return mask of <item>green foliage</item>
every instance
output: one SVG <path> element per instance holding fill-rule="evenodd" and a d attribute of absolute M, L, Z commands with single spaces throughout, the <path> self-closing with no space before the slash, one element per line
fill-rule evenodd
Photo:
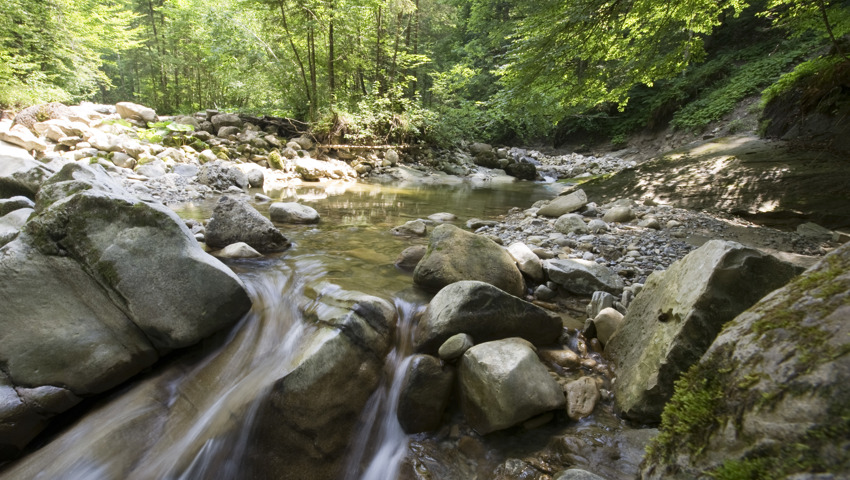
<path fill-rule="evenodd" d="M 182 124 L 169 121 L 159 121 L 161 122 L 149 123 L 147 129 L 139 129 L 137 133 L 138 139 L 154 143 L 162 143 L 165 137 L 177 133 L 193 132 L 195 128 L 191 125 Z M 177 143 L 181 145 L 187 143 L 187 138 L 182 135 L 173 137 L 177 139 Z"/>
<path fill-rule="evenodd" d="M 799 64 L 791 71 L 784 74 L 775 82 L 762 92 L 761 102 L 762 106 L 765 106 L 774 100 L 791 91 L 794 86 L 802 83 L 809 79 L 818 75 L 825 75 L 847 60 L 842 57 L 836 56 L 819 56 Z"/>

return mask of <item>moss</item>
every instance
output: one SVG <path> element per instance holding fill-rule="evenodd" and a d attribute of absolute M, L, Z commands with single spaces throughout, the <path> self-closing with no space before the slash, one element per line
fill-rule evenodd
<path fill-rule="evenodd" d="M 276 169 L 282 169 L 282 161 L 280 152 L 277 150 L 272 150 L 268 156 L 268 161 L 271 168 Z"/>

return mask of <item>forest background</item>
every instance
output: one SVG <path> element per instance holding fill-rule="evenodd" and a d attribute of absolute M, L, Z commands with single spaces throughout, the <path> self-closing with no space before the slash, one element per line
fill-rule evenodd
<path fill-rule="evenodd" d="M 350 143 L 426 143 L 443 146 L 465 139 L 504 143 L 544 141 L 558 144 L 575 135 L 620 145 L 634 132 L 671 127 L 697 131 L 729 114 L 744 99 L 761 98 L 749 108 L 760 110 L 795 89 L 816 90 L 819 103 L 831 90 L 847 88 L 850 21 L 850 2 L 822 0 L 465 0 L 3 0 L 0 9 L 0 106 L 12 109 L 50 101 L 72 103 L 87 100 L 103 103 L 132 101 L 154 107 L 160 115 L 192 112 L 209 108 L 290 117 L 310 122 L 314 134 Z"/>

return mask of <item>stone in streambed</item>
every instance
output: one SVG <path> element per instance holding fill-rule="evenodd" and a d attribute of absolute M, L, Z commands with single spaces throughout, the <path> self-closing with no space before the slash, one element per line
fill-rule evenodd
<path fill-rule="evenodd" d="M 303 224 L 314 224 L 319 222 L 320 218 L 319 213 L 311 207 L 294 202 L 276 202 L 269 206 L 269 214 L 272 221 L 280 223 Z"/>
<path fill-rule="evenodd" d="M 520 271 L 533 281 L 540 283 L 545 280 L 542 262 L 538 256 L 534 254 L 528 246 L 522 242 L 518 242 L 510 245 L 507 249 L 508 253 L 514 258 Z"/>
<path fill-rule="evenodd" d="M 566 235 L 571 234 L 583 234 L 588 232 L 588 226 L 585 222 L 583 216 L 576 214 L 570 214 L 561 215 L 555 222 L 554 225 L 555 230 Z"/>
<path fill-rule="evenodd" d="M 423 245 L 415 245 L 406 248 L 400 253 L 395 262 L 396 267 L 405 271 L 412 272 L 416 266 L 426 253 L 427 247 Z"/>
<path fill-rule="evenodd" d="M 455 378 L 455 373 L 452 368 L 442 365 L 440 360 L 429 355 L 417 354 L 411 359 L 405 374 L 405 379 L 402 385 L 397 414 L 399 422 L 406 433 L 410 434 L 436 430 L 441 426 L 443 413 L 447 407 Z"/>
<path fill-rule="evenodd" d="M 597 402 L 601 397 L 596 381 L 593 378 L 585 376 L 567 384 L 565 388 L 567 398 L 566 407 L 568 417 L 573 420 L 579 420 L 592 414 Z"/>
<path fill-rule="evenodd" d="M 214 253 L 214 256 L 221 258 L 255 258 L 260 257 L 263 255 L 244 242 L 239 242 L 230 245 Z"/>
<path fill-rule="evenodd" d="M 567 195 L 560 196 L 552 200 L 537 211 L 537 215 L 551 217 L 559 217 L 565 214 L 574 212 L 585 206 L 588 202 L 587 196 L 583 190 L 578 190 Z"/>
<path fill-rule="evenodd" d="M 419 237 L 423 237 L 426 235 L 427 229 L 425 222 L 418 219 L 416 220 L 409 221 L 404 224 L 391 229 L 391 234 L 398 236 Z"/>
<path fill-rule="evenodd" d="M 524 292 L 524 280 L 514 260 L 507 251 L 491 240 L 462 230 L 450 224 L 441 224 L 432 231 L 428 248 L 425 255 L 414 271 L 414 283 L 430 290 L 438 290 L 454 282 L 465 280 L 474 280 L 489 283 L 515 296 L 521 296 Z"/>
<path fill-rule="evenodd" d="M 448 361 L 454 360 L 460 357 L 470 348 L 474 345 L 474 340 L 470 335 L 463 333 L 458 333 L 448 338 L 440 347 L 438 351 L 438 355 L 441 360 Z"/>
<path fill-rule="evenodd" d="M 469 349 L 461 359 L 459 371 L 463 412 L 469 424 L 481 435 L 511 427 L 542 413 L 564 407 L 565 403 L 563 391 L 531 348 L 522 343 L 507 339 L 479 344 Z"/>
<path fill-rule="evenodd" d="M 246 202 L 232 197 L 224 196 L 219 199 L 213 212 L 213 216 L 206 227 L 205 238 L 208 246 L 222 248 L 233 243 L 244 242 L 262 253 L 283 251 L 290 247 L 290 243 L 274 225 L 274 224 Z"/>
<path fill-rule="evenodd" d="M 17 196 L 22 196 L 33 199 L 44 181 L 54 173 L 50 168 L 34 159 L 26 150 L 0 140 L 0 197 L 7 198 Z"/>
<path fill-rule="evenodd" d="M 414 344 L 417 351 L 426 352 L 435 352 L 449 338 L 459 333 L 466 333 L 481 342 L 512 337 L 521 337 L 536 345 L 545 345 L 555 342 L 562 332 L 562 323 L 559 317 L 538 306 L 511 295 L 487 283 L 475 281 L 460 281 L 443 288 L 431 301 L 415 331 Z"/>
<path fill-rule="evenodd" d="M 616 294 L 620 293 L 624 286 L 623 282 L 617 274 L 609 268 L 592 261 L 579 259 L 553 259 L 544 262 L 544 269 L 550 280 L 570 292 L 582 295 L 589 295 L 596 291 L 604 291 Z"/>
<path fill-rule="evenodd" d="M 620 326 L 605 347 L 605 354 L 615 362 L 618 375 L 614 390 L 616 409 L 629 419 L 650 423 L 660 422 L 662 409 L 673 393 L 674 381 L 701 357 L 725 324 L 769 292 L 783 285 L 798 272 L 794 267 L 773 257 L 734 242 L 712 240 L 673 264 L 665 271 L 651 274 L 640 295 L 635 298 Z"/>

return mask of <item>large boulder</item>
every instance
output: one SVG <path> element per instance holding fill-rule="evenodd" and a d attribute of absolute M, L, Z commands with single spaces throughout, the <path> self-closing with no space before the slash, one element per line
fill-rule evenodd
<path fill-rule="evenodd" d="M 46 143 L 42 140 L 34 135 L 30 130 L 22 125 L 13 125 L 9 120 L 4 120 L 0 122 L 0 141 L 7 142 L 18 146 L 28 151 L 34 151 L 43 152 L 47 147 Z"/>
<path fill-rule="evenodd" d="M 554 343 L 562 333 L 562 322 L 558 316 L 538 306 L 511 295 L 489 284 L 478 281 L 460 281 L 447 286 L 440 290 L 430 303 L 416 329 L 414 340 L 415 350 L 435 353 L 446 340 L 459 333 L 466 333 L 479 342 L 502 339 L 510 337 L 520 337 L 538 345 Z"/>
<path fill-rule="evenodd" d="M 422 287 L 436 291 L 452 283 L 463 280 L 476 280 L 489 283 L 515 296 L 521 296 L 524 292 L 524 280 L 514 260 L 507 251 L 488 238 L 465 231 L 450 224 L 443 224 L 434 228 L 430 237 L 429 245 L 425 255 L 414 271 L 414 282 Z"/>
<path fill-rule="evenodd" d="M 275 382 L 270 391 L 260 404 L 247 452 L 252 467 L 245 478 L 270 479 L 302 479 L 307 477 L 319 480 L 340 478 L 345 465 L 345 452 L 350 443 L 359 415 L 379 383 L 386 355 L 390 349 L 395 323 L 395 309 L 385 300 L 354 292 L 343 291 L 332 285 L 322 284 L 311 295 L 316 298 L 304 310 L 306 318 L 316 324 L 316 330 L 304 341 L 294 366 L 288 374 Z"/>
<path fill-rule="evenodd" d="M 261 253 L 283 251 L 290 247 L 290 243 L 271 221 L 245 201 L 227 196 L 222 196 L 214 208 L 213 215 L 206 228 L 205 235 L 205 241 L 207 245 L 217 248 L 223 248 L 233 243 L 242 242 L 246 243 Z"/>
<path fill-rule="evenodd" d="M 0 217 L 0 246 L 10 242 L 17 236 L 20 230 L 25 224 L 29 217 L 34 211 L 32 208 L 22 208 L 8 213 Z"/>
<path fill-rule="evenodd" d="M 537 214 L 541 216 L 555 217 L 559 217 L 565 214 L 574 212 L 584 207 L 588 202 L 587 196 L 583 190 L 580 189 L 567 195 L 560 196 L 552 200 L 538 210 Z"/>
<path fill-rule="evenodd" d="M 850 272 L 850 244 L 845 244 L 786 286 L 772 293 L 729 323 L 696 365 L 683 376 L 664 412 L 660 433 L 650 445 L 643 466 L 642 479 L 710 477 L 720 478 L 850 478 L 850 402 Z"/>
<path fill-rule="evenodd" d="M 210 120 L 215 131 L 218 132 L 223 127 L 235 127 L 237 131 L 243 127 L 244 123 L 238 115 L 229 113 L 220 113 L 212 116 Z"/>
<path fill-rule="evenodd" d="M 439 359 L 430 355 L 416 354 L 409 360 L 400 394 L 397 416 L 400 424 L 405 432 L 410 434 L 436 430 L 441 426 L 443 414 L 448 404 L 455 378 L 455 373 L 453 369 L 441 363 Z"/>
<path fill-rule="evenodd" d="M 672 395 L 675 380 L 702 356 L 724 325 L 768 293 L 788 282 L 798 272 L 794 267 L 771 256 L 733 242 L 712 240 L 673 264 L 665 271 L 651 274 L 641 292 L 632 303 L 625 318 L 606 346 L 605 353 L 615 362 L 617 378 L 614 390 L 616 409 L 627 418 L 648 423 L 660 422 L 662 409 Z"/>
<path fill-rule="evenodd" d="M 0 198 L 7 198 L 20 195 L 33 199 L 42 183 L 54 173 L 49 167 L 37 161 L 25 150 L 19 147 L 0 140 Z"/>
<path fill-rule="evenodd" d="M 14 123 L 32 129 L 36 123 L 52 119 L 58 119 L 70 117 L 74 115 L 74 111 L 70 107 L 58 102 L 49 103 L 31 106 L 23 109 L 14 117 Z"/>
<path fill-rule="evenodd" d="M 270 205 L 269 210 L 270 219 L 274 222 L 296 224 L 314 224 L 319 222 L 320 218 L 319 214 L 314 208 L 294 202 L 275 202 Z"/>
<path fill-rule="evenodd" d="M 357 175 L 353 168 L 344 162 L 336 161 L 327 161 L 319 160 L 308 157 L 297 157 L 295 160 L 295 170 L 301 177 L 304 181 L 318 181 L 322 179 L 333 179 L 356 178 Z"/>
<path fill-rule="evenodd" d="M 544 261 L 544 269 L 549 279 L 569 292 L 581 295 L 591 295 L 597 291 L 603 291 L 615 294 L 622 292 L 624 285 L 622 279 L 611 269 L 594 261 L 579 259 L 552 259 Z"/>
<path fill-rule="evenodd" d="M 235 186 L 242 189 L 248 188 L 249 184 L 248 178 L 244 172 L 238 168 L 229 166 L 223 161 L 218 160 L 204 164 L 201 166 L 197 175 L 197 181 L 216 190 L 225 191 L 229 188 Z"/>
<path fill-rule="evenodd" d="M 141 202 L 128 194 L 101 167 L 89 168 L 72 162 L 46 182 L 39 193 L 35 213 L 15 240 L 0 248 L 0 296 L 0 363 L 6 383 L 21 393 L 22 403 L 13 402 L 0 409 L 0 451 L 13 456 L 56 415 L 76 404 L 80 398 L 108 390 L 147 367 L 173 349 L 188 346 L 240 319 L 252 304 L 240 280 L 222 263 L 203 252 L 181 220 L 170 210 L 160 205 Z"/>
<path fill-rule="evenodd" d="M 116 109 L 119 116 L 124 119 L 140 121 L 147 123 L 150 122 L 156 122 L 158 117 L 154 109 L 141 105 L 130 102 L 120 102 L 116 104 Z"/>
<path fill-rule="evenodd" d="M 536 353 L 524 342 L 513 339 L 507 339 L 483 343 L 470 348 L 462 357 L 459 368 L 462 409 L 469 424 L 481 435 L 511 427 L 539 414 L 564 407 L 565 397 L 562 389 L 538 358 Z"/>

